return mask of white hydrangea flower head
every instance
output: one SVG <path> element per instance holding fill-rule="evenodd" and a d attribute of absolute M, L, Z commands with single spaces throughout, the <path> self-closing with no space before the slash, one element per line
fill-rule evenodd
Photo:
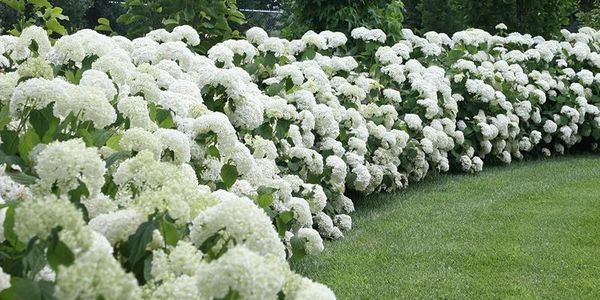
<path fill-rule="evenodd" d="M 207 264 L 198 271 L 197 277 L 197 285 L 201 295 L 210 298 L 223 298 L 231 291 L 237 292 L 242 299 L 258 300 L 263 299 L 276 299 L 278 294 L 282 289 L 285 283 L 285 275 L 289 270 L 281 258 L 272 256 L 263 256 L 243 246 L 238 245 L 230 249 L 223 255 L 219 258 Z"/>
<path fill-rule="evenodd" d="M 218 191 L 214 194 L 221 200 L 219 204 L 208 208 L 200 213 L 192 222 L 190 237 L 194 244 L 198 246 L 202 244 L 207 239 L 223 230 L 229 238 L 234 239 L 237 245 L 243 245 L 249 249 L 263 255 L 271 255 L 284 259 L 285 255 L 284 248 L 280 241 L 277 233 L 273 227 L 270 219 L 265 212 L 250 200 L 224 191 Z"/>
<path fill-rule="evenodd" d="M 118 261 L 109 253 L 101 251 L 93 250 L 84 253 L 76 259 L 72 265 L 61 268 L 56 278 L 56 297 L 62 299 L 95 299 L 101 297 L 107 299 L 139 299 L 141 296 L 141 291 L 133 274 L 125 272 Z"/>
<path fill-rule="evenodd" d="M 163 146 L 161 142 L 156 135 L 141 128 L 130 128 L 124 132 L 122 137 L 119 142 L 120 146 L 123 150 L 128 151 L 140 152 L 144 150 L 150 151 L 154 156 L 155 159 L 160 159 L 162 151 Z"/>
<path fill-rule="evenodd" d="M 82 182 L 85 185 L 91 196 L 97 195 L 100 191 L 105 182 L 104 175 L 106 171 L 105 164 L 98 153 L 97 148 L 91 147 L 86 147 L 85 143 L 80 139 L 75 139 L 62 142 L 56 141 L 49 144 L 38 154 L 36 159 L 37 163 L 34 168 L 40 179 L 38 183 L 41 188 L 46 191 L 50 191 L 55 187 L 64 194 L 79 187 Z"/>
<path fill-rule="evenodd" d="M 10 279 L 11 277 L 9 274 L 5 273 L 3 269 L 0 266 L 0 291 L 2 291 L 11 287 Z"/>
<path fill-rule="evenodd" d="M 174 156 L 174 160 L 179 163 L 186 163 L 190 161 L 191 157 L 190 142 L 188 136 L 182 132 L 172 129 L 168 129 L 160 128 L 152 134 L 159 140 L 162 147 L 163 152 L 167 149 L 173 152 Z"/>
<path fill-rule="evenodd" d="M 43 57 L 49 52 L 52 47 L 45 29 L 37 26 L 29 26 L 22 31 L 17 41 L 11 54 L 11 58 L 16 61 L 24 60 L 31 55 L 30 47 L 33 41 L 37 46 L 37 54 Z"/>
<path fill-rule="evenodd" d="M 132 97 L 127 97 L 121 98 L 117 104 L 117 109 L 124 117 L 129 119 L 131 128 L 135 128 L 138 127 L 146 130 L 151 132 L 157 129 L 157 126 L 150 118 L 148 107 L 148 103 L 140 96 L 136 96 Z"/>
<path fill-rule="evenodd" d="M 76 36 L 72 35 L 65 35 L 57 40 L 52 48 L 46 56 L 47 60 L 56 65 L 65 65 L 71 62 L 76 66 L 80 67 L 86 55 L 85 51 L 83 47 Z"/>
<path fill-rule="evenodd" d="M 292 197 L 286 205 L 290 210 L 294 213 L 296 221 L 300 227 L 309 227 L 313 224 L 311 211 L 308 203 L 305 199 L 296 197 Z"/>
<path fill-rule="evenodd" d="M 176 299 L 185 300 L 191 300 L 202 299 L 196 284 L 197 279 L 195 277 L 191 277 L 187 275 L 183 275 L 173 279 L 169 278 L 162 281 L 160 285 L 151 291 L 148 290 L 151 289 L 150 285 L 145 285 L 146 289 L 144 292 L 149 295 L 149 299 L 164 300 Z"/>
<path fill-rule="evenodd" d="M 347 38 L 345 34 L 341 32 L 334 32 L 328 31 L 326 30 L 319 33 L 319 35 L 323 37 L 327 40 L 327 44 L 328 48 L 337 48 L 342 46 L 346 44 L 347 40 Z"/>
<path fill-rule="evenodd" d="M 352 220 L 350 216 L 345 214 L 340 214 L 335 216 L 334 216 L 333 220 L 334 224 L 342 230 L 347 231 L 351 230 L 352 226 Z"/>
<path fill-rule="evenodd" d="M 154 281 L 161 281 L 166 280 L 172 277 L 178 277 L 183 275 L 194 276 L 203 266 L 205 262 L 203 260 L 203 253 L 197 249 L 194 245 L 186 241 L 179 241 L 175 247 L 170 247 L 170 251 L 168 254 L 160 249 L 153 251 L 153 257 L 151 274 Z"/>
<path fill-rule="evenodd" d="M 146 216 L 145 216 L 133 209 L 123 209 L 108 213 L 98 215 L 89 221 L 90 228 L 101 234 L 113 245 L 119 242 L 126 242 L 130 235 L 134 234 L 135 232 L 142 223 L 146 221 Z"/>
<path fill-rule="evenodd" d="M 104 93 L 108 101 L 112 101 L 117 94 L 117 90 L 114 84 L 110 79 L 106 73 L 95 70 L 88 70 L 82 73 L 82 77 L 79 83 L 80 85 L 85 86 L 100 88 Z"/>
<path fill-rule="evenodd" d="M 63 227 L 59 234 L 59 239 L 67 245 L 73 253 L 77 253 L 89 249 L 92 243 L 92 231 L 85 224 L 82 213 L 65 197 L 58 198 L 54 195 L 50 195 L 25 202 L 19 205 L 15 210 L 15 218 L 14 231 L 18 239 L 26 244 L 33 238 L 37 237 L 43 240 L 47 239 L 52 234 L 52 230 L 58 227 Z"/>
<path fill-rule="evenodd" d="M 378 29 L 374 29 L 370 30 L 364 27 L 360 27 L 352 30 L 351 33 L 352 38 L 357 39 L 359 39 L 365 41 L 375 41 L 381 43 L 385 43 L 387 37 L 386 35 L 382 30 Z"/>
<path fill-rule="evenodd" d="M 315 255 L 322 252 L 324 249 L 323 241 L 321 237 L 317 231 L 311 228 L 301 228 L 296 235 L 298 238 L 305 239 L 305 245 L 304 245 L 307 255 Z"/>
<path fill-rule="evenodd" d="M 171 218 L 175 219 L 177 223 L 186 223 L 191 221 L 194 216 L 207 207 L 215 204 L 216 198 L 207 193 L 207 189 L 200 187 L 194 173 L 190 171 L 190 166 L 186 164 L 177 165 L 155 160 L 152 153 L 144 150 L 135 156 L 121 163 L 113 175 L 113 181 L 119 188 L 116 199 L 122 206 L 135 209 L 146 216 L 156 212 L 167 212 Z"/>
<path fill-rule="evenodd" d="M 269 38 L 267 33 L 262 28 L 258 27 L 251 27 L 246 33 L 246 37 L 251 43 L 256 44 L 262 44 L 265 40 Z"/>
<path fill-rule="evenodd" d="M 225 68 L 229 68 L 234 66 L 233 61 L 234 57 L 234 53 L 232 50 L 221 43 L 219 43 L 209 49 L 207 53 L 209 58 L 213 60 L 217 64 L 222 64 Z"/>
<path fill-rule="evenodd" d="M 56 101 L 54 108 L 54 114 L 61 119 L 65 119 L 70 114 L 75 115 L 79 121 L 91 121 L 97 129 L 104 128 L 112 124 L 117 120 L 117 116 L 116 112 L 107 96 L 104 90 L 95 86 L 80 85 L 78 86 L 70 86 L 66 87 L 66 92 L 70 95 L 60 101 Z"/>
<path fill-rule="evenodd" d="M 8 103 L 12 95 L 14 90 L 18 83 L 20 77 L 17 72 L 11 72 L 7 73 L 0 73 L 0 104 L 4 104 Z"/>
<path fill-rule="evenodd" d="M 68 100 L 71 96 L 66 90 L 64 84 L 60 84 L 61 79 L 50 80 L 39 78 L 32 78 L 18 84 L 14 89 L 9 104 L 11 115 L 16 118 L 18 117 L 27 110 L 32 109 L 39 110 L 44 108 L 50 104 L 58 102 L 62 103 Z"/>
<path fill-rule="evenodd" d="M 285 292 L 286 296 L 298 300 L 312 300 L 316 299 L 327 300 L 334 300 L 336 299 L 335 295 L 331 289 L 326 286 L 319 283 L 314 282 L 307 278 L 302 277 L 296 274 L 289 274 L 287 283 L 286 281 Z"/>
<path fill-rule="evenodd" d="M 185 41 L 186 43 L 191 46 L 196 46 L 201 43 L 200 42 L 200 38 L 198 32 L 192 27 L 188 25 L 181 25 L 174 28 L 171 34 L 173 40 L 180 41 L 186 40 Z"/>
<path fill-rule="evenodd" d="M 315 31 L 309 30 L 303 35 L 301 39 L 307 46 L 310 45 L 314 46 L 318 49 L 324 50 L 328 48 L 328 46 L 327 39 L 321 35 L 314 32 Z"/>

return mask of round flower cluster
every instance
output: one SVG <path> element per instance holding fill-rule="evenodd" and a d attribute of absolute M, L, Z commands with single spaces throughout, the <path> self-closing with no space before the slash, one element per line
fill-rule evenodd
<path fill-rule="evenodd" d="M 597 148 L 600 132 L 600 32 L 585 27 L 576 33 L 563 31 L 561 40 L 551 40 L 510 32 L 501 23 L 498 36 L 475 28 L 451 35 L 429 32 L 422 37 L 405 28 L 401 42 L 387 45 L 384 31 L 357 27 L 348 38 L 340 32 L 310 32 L 293 41 L 271 37 L 261 28 L 248 29 L 247 40 L 223 41 L 202 54 L 190 50 L 202 38 L 188 25 L 170 31 L 159 29 L 139 38 L 111 37 L 86 29 L 51 42 L 39 27 L 28 27 L 19 37 L 0 36 L 0 124 L 0 189 L 2 242 L 18 250 L 29 244 L 48 266 L 3 275 L 1 288 L 11 288 L 8 278 L 34 275 L 56 285 L 55 293 L 62 298 L 218 299 L 238 296 L 244 299 L 275 299 L 282 294 L 291 299 L 335 299 L 329 288 L 292 273 L 284 260 L 300 253 L 314 255 L 324 250 L 323 239 L 341 238 L 352 226 L 353 201 L 346 196 L 348 189 L 362 193 L 393 192 L 425 177 L 430 172 L 481 172 L 485 163 L 509 163 L 526 155 L 550 156 L 564 153 L 574 146 Z M 68 254 L 57 257 L 58 249 Z"/>

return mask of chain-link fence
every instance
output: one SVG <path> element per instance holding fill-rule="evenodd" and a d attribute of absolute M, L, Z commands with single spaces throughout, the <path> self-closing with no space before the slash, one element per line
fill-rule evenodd
<path fill-rule="evenodd" d="M 252 27 L 260 27 L 269 33 L 270 36 L 279 36 L 281 30 L 284 26 L 284 23 L 286 16 L 283 10 L 271 10 L 251 9 L 247 9 L 241 8 L 240 11 L 246 16 L 247 23 L 243 25 L 243 31 L 244 31 Z"/>

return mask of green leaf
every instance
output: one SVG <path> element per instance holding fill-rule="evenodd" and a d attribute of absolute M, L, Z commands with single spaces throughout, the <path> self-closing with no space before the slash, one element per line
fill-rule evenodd
<path fill-rule="evenodd" d="M 15 206 L 11 204 L 7 209 L 3 225 L 5 238 L 14 248 L 20 250 L 24 250 L 26 246 L 23 242 L 19 241 L 19 240 L 14 231 L 15 215 Z"/>
<path fill-rule="evenodd" d="M 156 115 L 155 120 L 157 123 L 161 123 L 172 116 L 170 111 L 160 108 L 156 108 Z"/>
<path fill-rule="evenodd" d="M 166 244 L 171 246 L 175 246 L 181 238 L 182 235 L 174 223 L 169 220 L 168 220 L 167 216 L 165 216 L 161 219 L 160 224 L 160 231 L 163 236 L 164 239 Z"/>
<path fill-rule="evenodd" d="M 593 129 L 591 134 L 595 141 L 596 140 L 600 140 L 600 129 L 596 128 Z"/>
<path fill-rule="evenodd" d="M 146 248 L 148 244 L 152 239 L 153 231 L 159 227 L 156 220 L 150 220 L 140 225 L 134 234 L 130 236 L 127 242 L 127 249 L 129 255 L 127 261 L 128 265 L 132 268 L 139 262 L 142 261 L 147 254 Z"/>
<path fill-rule="evenodd" d="M 277 138 L 282 139 L 286 137 L 287 137 L 288 133 L 291 123 L 291 121 L 283 119 L 278 119 L 275 130 L 275 134 Z"/>
<path fill-rule="evenodd" d="M 275 219 L 275 226 L 280 237 L 282 238 L 285 236 L 285 232 L 287 231 L 289 227 L 288 225 L 292 219 L 293 219 L 294 215 L 292 211 L 286 211 L 279 213 L 279 214 Z"/>
<path fill-rule="evenodd" d="M 277 190 L 275 189 L 270 187 L 262 186 L 257 189 L 258 196 L 256 200 L 256 201 L 259 206 L 259 207 L 263 208 L 267 207 L 271 205 L 273 201 L 273 193 Z"/>
<path fill-rule="evenodd" d="M 215 145 L 210 145 L 212 146 L 208 147 L 207 152 L 209 155 L 218 158 L 220 158 L 220 153 L 218 149 Z"/>
<path fill-rule="evenodd" d="M 228 292 L 228 294 L 222 298 L 214 299 L 217 300 L 237 300 L 241 299 L 241 298 L 238 291 L 237 291 L 230 289 Z"/>
<path fill-rule="evenodd" d="M 67 33 L 67 31 L 65 27 L 59 23 L 57 19 L 56 18 L 52 18 L 46 22 L 46 26 L 48 29 L 61 35 L 66 35 Z"/>
<path fill-rule="evenodd" d="M 26 253 L 22 260 L 23 266 L 23 270 L 24 274 L 34 275 L 40 272 L 44 267 L 47 263 L 45 255 L 46 243 L 42 241 L 39 241 L 37 237 L 35 237 L 28 242 Z"/>
<path fill-rule="evenodd" d="M 113 30 L 110 26 L 104 25 L 98 25 L 94 27 L 94 30 L 102 32 L 112 32 Z"/>
<path fill-rule="evenodd" d="M 269 140 L 273 138 L 273 130 L 271 126 L 268 122 L 266 122 L 256 129 L 256 133 L 262 137 L 263 138 Z"/>
<path fill-rule="evenodd" d="M 106 142 L 106 146 L 114 150 L 120 150 L 120 141 L 122 137 L 122 134 L 113 134 Z"/>
<path fill-rule="evenodd" d="M 280 219 L 286 224 L 293 220 L 294 215 L 293 212 L 289 211 L 284 211 L 279 214 Z"/>
<path fill-rule="evenodd" d="M 311 46 L 312 47 L 307 47 L 304 52 L 303 55 L 304 58 L 310 60 L 314 59 L 315 55 L 316 57 L 316 52 L 315 48 Z"/>
<path fill-rule="evenodd" d="M 54 300 L 56 299 L 54 289 L 55 291 L 55 284 L 52 282 L 42 280 L 37 282 L 38 286 L 40 289 L 42 297 L 42 300 Z"/>
<path fill-rule="evenodd" d="M 47 0 L 28 0 L 29 3 L 42 7 L 48 8 L 52 8 L 53 7 L 51 3 Z"/>
<path fill-rule="evenodd" d="M 236 181 L 239 175 L 236 166 L 231 164 L 226 164 L 222 166 L 220 174 L 222 180 L 226 188 L 229 189 Z"/>
<path fill-rule="evenodd" d="M 212 248 L 221 240 L 221 236 L 220 232 L 215 232 L 215 233 L 206 239 L 204 241 L 199 247 L 200 250 L 204 253 L 208 254 L 212 254 Z M 218 257 L 213 257 L 209 256 L 209 258 L 217 259 L 216 258 Z"/>
<path fill-rule="evenodd" d="M 42 299 L 42 294 L 37 284 L 33 281 L 29 279 L 21 278 L 17 277 L 13 277 L 11 280 L 11 287 L 7 290 L 3 291 L 0 295 L 0 299 L 6 299 L 35 300 Z"/>
<path fill-rule="evenodd" d="M 86 206 L 81 203 L 82 198 L 85 197 L 89 197 L 90 193 L 85 183 L 78 179 L 79 186 L 75 189 L 68 192 L 69 200 L 73 203 L 74 203 L 77 208 L 81 210 L 83 214 L 84 220 L 88 221 L 89 219 L 88 212 Z"/>
<path fill-rule="evenodd" d="M 309 173 L 311 174 L 308 174 L 307 182 L 313 184 L 319 184 L 324 176 L 321 174 L 315 174 Z"/>
<path fill-rule="evenodd" d="M 20 139 L 18 147 L 18 151 L 20 156 L 26 163 L 30 164 L 29 154 L 36 145 L 40 143 L 40 139 L 33 128 L 30 128 Z"/>
<path fill-rule="evenodd" d="M 0 300 L 8 299 L 21 300 L 54 300 L 57 298 L 54 296 L 55 284 L 47 281 L 34 281 L 29 279 L 17 277 L 12 276 L 11 281 L 11 288 L 4 290 L 0 293 Z"/>
<path fill-rule="evenodd" d="M 93 145 L 94 144 L 94 140 L 92 135 L 88 130 L 84 128 L 81 128 L 77 130 L 77 134 L 83 139 L 86 145 L 87 146 L 89 147 Z"/>
<path fill-rule="evenodd" d="M 71 265 L 74 261 L 75 257 L 73 252 L 68 248 L 68 246 L 58 239 L 57 235 L 52 241 L 49 246 L 47 252 L 47 259 L 48 263 L 53 270 L 57 271 L 59 266 L 62 265 L 67 266 Z"/>
<path fill-rule="evenodd" d="M 110 23 L 110 20 L 109 20 L 105 18 L 99 18 L 97 21 L 98 23 L 104 25 L 108 25 L 109 27 Z"/>
<path fill-rule="evenodd" d="M 274 67 L 278 60 L 276 56 L 272 52 L 268 52 L 265 56 L 264 58 L 263 65 L 264 65 L 270 68 Z"/>
<path fill-rule="evenodd" d="M 24 9 L 24 5 L 26 4 L 22 1 L 24 0 L 0 0 L 0 3 L 4 3 L 5 4 L 14 10 L 19 11 L 25 10 Z"/>
<path fill-rule="evenodd" d="M 99 148 L 103 146 L 107 143 L 108 139 L 112 137 L 115 131 L 111 130 L 99 129 L 101 130 L 96 130 L 92 135 L 92 137 L 93 145 Z"/>
<path fill-rule="evenodd" d="M 249 64 L 248 64 L 244 66 L 243 65 L 243 69 L 251 75 L 253 75 L 257 72 L 259 68 L 259 64 L 253 63 Z"/>
<path fill-rule="evenodd" d="M 280 93 L 285 87 L 285 83 L 279 82 L 277 83 L 271 84 L 266 90 L 268 95 L 273 96 L 274 96 Z"/>
<path fill-rule="evenodd" d="M 306 240 L 295 236 L 291 238 L 290 242 L 292 250 L 292 255 L 291 259 L 295 261 L 299 261 L 306 256 L 306 252 L 305 247 Z"/>
<path fill-rule="evenodd" d="M 25 168 L 27 167 L 25 163 L 19 156 L 15 155 L 6 155 L 0 148 L 0 164 L 7 164 L 8 166 L 17 165 L 21 167 L 21 168 Z"/>
<path fill-rule="evenodd" d="M 4 142 L 0 145 L 0 149 L 6 154 L 9 155 L 13 155 L 17 154 L 18 151 L 19 139 L 17 132 L 13 131 L 5 130 L 1 131 L 0 132 L 0 139 Z"/>
<path fill-rule="evenodd" d="M 33 127 L 37 135 L 46 143 L 51 141 L 53 133 L 57 128 L 59 122 L 58 118 L 54 117 L 53 112 L 53 105 L 50 105 L 40 110 L 33 110 L 30 114 L 29 120 Z"/>
<path fill-rule="evenodd" d="M 447 52 L 446 60 L 445 62 L 450 65 L 455 63 L 457 61 L 464 56 L 464 51 L 457 49 L 452 50 Z"/>
<path fill-rule="evenodd" d="M 6 175 L 8 175 L 14 182 L 25 185 L 31 185 L 35 183 L 38 179 L 39 178 L 20 172 L 10 171 L 6 171 Z"/>
<path fill-rule="evenodd" d="M 106 167 L 109 168 L 115 163 L 121 160 L 123 160 L 130 157 L 131 156 L 131 152 L 127 151 L 121 151 L 114 153 L 106 159 Z"/>
<path fill-rule="evenodd" d="M 8 105 L 4 105 L 0 111 L 0 130 L 1 130 L 8 124 L 12 121 L 9 110 L 9 106 Z"/>

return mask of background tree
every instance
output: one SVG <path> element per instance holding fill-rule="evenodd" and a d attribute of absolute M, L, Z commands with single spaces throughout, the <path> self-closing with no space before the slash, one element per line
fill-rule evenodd
<path fill-rule="evenodd" d="M 47 32 L 49 36 L 55 38 L 67 34 L 67 30 L 64 25 L 68 20 L 68 16 L 63 15 L 63 9 L 52 5 L 53 4 L 46 0 L 0 0 L 0 34 L 9 33 L 15 35 L 19 35 L 23 29 L 32 25 L 42 26 Z"/>
<path fill-rule="evenodd" d="M 246 23 L 237 27 L 243 33 L 248 29 L 256 26 L 265 29 L 270 35 L 275 36 L 280 35 L 280 30 L 285 26 L 286 14 L 285 12 L 282 13 L 287 5 L 286 0 L 239 0 L 237 1 L 239 9 L 244 13 L 246 19 Z"/>
<path fill-rule="evenodd" d="M 238 10 L 236 0 L 126 0 L 124 4 L 126 12 L 118 18 L 118 22 L 127 26 L 126 36 L 133 38 L 141 36 L 155 29 L 164 28 L 169 31 L 179 25 L 189 25 L 196 29 L 201 35 L 201 43 L 198 50 L 205 51 L 217 43 L 233 37 L 239 36 L 239 31 L 232 29 L 232 24 L 241 24 L 245 22 L 244 15 Z"/>
<path fill-rule="evenodd" d="M 406 9 L 405 14 L 405 27 L 421 32 L 433 31 L 451 33 L 471 27 L 492 31 L 498 23 L 505 23 L 511 30 L 549 37 L 557 35 L 560 29 L 572 25 L 576 12 L 580 10 L 589 12 L 577 15 L 581 23 L 594 24 L 594 14 L 592 1 L 600 2 L 599 0 L 581 0 L 581 8 L 578 0 L 490 0 L 486 1 L 476 0 L 405 0 Z M 600 8 L 597 14 L 600 20 Z"/>
<path fill-rule="evenodd" d="M 404 27 L 408 28 L 414 31 L 419 32 L 423 27 L 422 20 L 422 16 L 421 9 L 423 0 L 404 0 Z"/>
<path fill-rule="evenodd" d="M 455 4 L 456 10 L 463 13 L 463 24 L 468 27 L 475 27 L 490 31 L 494 29 L 495 25 L 499 23 L 504 23 L 508 26 L 509 30 L 513 30 L 534 35 L 541 35 L 546 37 L 550 37 L 558 34 L 560 29 L 571 23 L 571 18 L 578 8 L 578 0 L 493 0 L 489 1 L 473 0 L 453 0 Z"/>
<path fill-rule="evenodd" d="M 462 21 L 463 15 L 457 8 L 459 8 L 450 0 L 422 0 L 419 5 L 419 9 L 422 19 L 422 31 L 424 32 L 431 31 L 442 32 L 450 34 L 460 30 L 464 29 L 464 25 Z"/>
<path fill-rule="evenodd" d="M 580 11 L 576 14 L 578 26 L 588 26 L 596 29 L 600 29 L 600 0 L 581 0 L 581 7 Z"/>
<path fill-rule="evenodd" d="M 399 0 L 297 0 L 291 1 L 290 10 L 291 15 L 286 28 L 283 32 L 286 37 L 292 38 L 296 38 L 308 30 L 320 31 L 325 30 L 339 31 L 348 33 L 354 28 L 362 26 L 370 28 L 379 28 L 386 32 L 388 36 L 388 41 L 398 41 L 401 37 L 401 33 L 403 18 L 403 3 Z"/>

